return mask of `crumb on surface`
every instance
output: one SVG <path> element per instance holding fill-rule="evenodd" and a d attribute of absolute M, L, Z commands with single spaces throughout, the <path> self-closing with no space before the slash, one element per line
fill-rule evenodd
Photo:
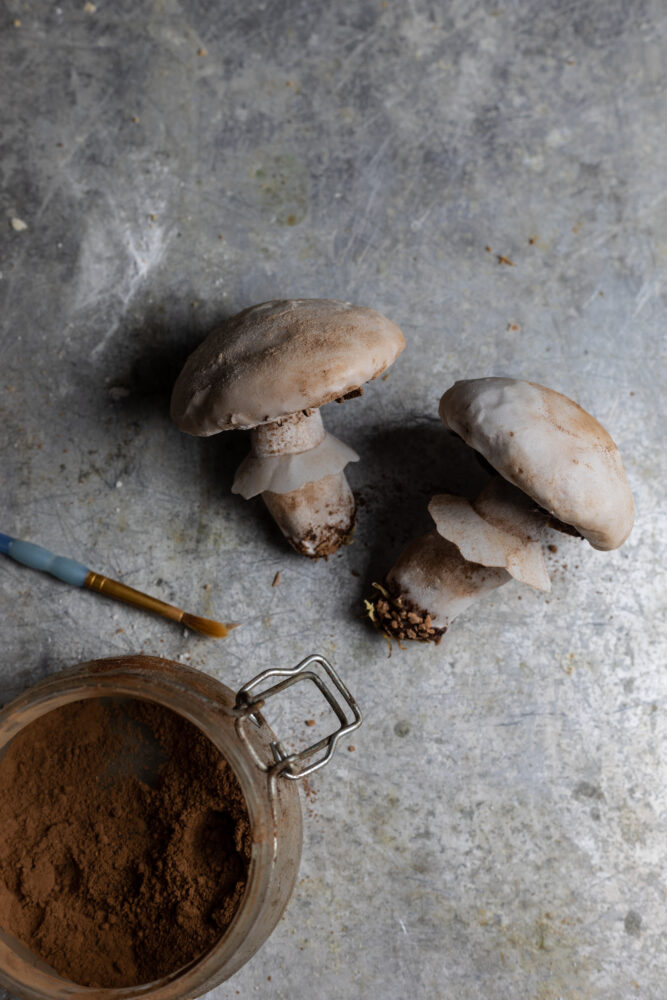
<path fill-rule="evenodd" d="M 275 575 L 272 582 L 272 587 L 277 587 L 280 581 L 281 577 L 281 572 L 279 569 L 275 574 Z"/>

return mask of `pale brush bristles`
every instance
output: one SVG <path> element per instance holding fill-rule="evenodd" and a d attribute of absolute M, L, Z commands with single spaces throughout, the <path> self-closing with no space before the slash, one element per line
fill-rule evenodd
<path fill-rule="evenodd" d="M 217 638 L 226 637 L 230 631 L 239 626 L 240 623 L 223 623 L 189 614 L 184 612 L 181 623 L 194 631 L 207 636 Z"/>

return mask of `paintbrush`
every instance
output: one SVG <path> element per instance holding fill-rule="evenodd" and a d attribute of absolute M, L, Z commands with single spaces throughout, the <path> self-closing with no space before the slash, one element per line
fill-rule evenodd
<path fill-rule="evenodd" d="M 193 615 L 134 589 L 122 583 L 92 571 L 82 564 L 68 558 L 56 555 L 41 546 L 0 533 L 0 552 L 33 569 L 45 572 L 68 584 L 78 587 L 84 587 L 111 598 L 160 615 L 204 635 L 218 638 L 225 637 L 231 629 L 237 627 L 237 623 L 223 623 Z"/>

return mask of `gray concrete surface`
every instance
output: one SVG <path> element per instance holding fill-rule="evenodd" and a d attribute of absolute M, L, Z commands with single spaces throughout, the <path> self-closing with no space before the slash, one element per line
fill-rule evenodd
<path fill-rule="evenodd" d="M 218 645 L 2 561 L 1 701 L 50 672 L 89 657 L 143 650 L 191 662 L 235 687 L 263 668 L 319 650 L 334 660 L 367 714 L 363 729 L 309 785 L 301 878 L 285 917 L 260 954 L 214 996 L 491 1000 L 664 1000 L 666 994 L 665 541 L 665 271 L 667 263 L 666 75 L 667 9 L 657 0 L 521 0 L 179 2 L 9 0 L 2 15 L 1 245 L 1 530 L 47 545 L 197 612 L 243 621 L 243 627 Z M 437 421 L 437 400 L 454 379 L 489 374 L 525 376 L 570 394 L 609 427 L 624 457 L 637 502 L 637 524 L 624 549 L 606 554 L 563 536 L 551 561 L 554 588 L 548 597 L 510 583 L 458 620 L 441 646 L 394 652 L 361 619 L 361 600 L 410 537 L 427 525 L 426 503 L 435 490 L 472 491 L 484 474 Z M 357 399 L 323 412 L 328 426 L 363 456 L 349 476 L 363 503 L 355 542 L 327 563 L 312 564 L 287 550 L 260 503 L 229 495 L 233 471 L 248 447 L 242 432 L 204 441 L 184 437 L 168 422 L 169 387 L 186 354 L 217 321 L 254 302 L 285 296 L 333 296 L 377 307 L 403 327 L 409 347 L 388 376 Z M 301 721 L 280 708 L 275 726 L 300 731 Z"/>

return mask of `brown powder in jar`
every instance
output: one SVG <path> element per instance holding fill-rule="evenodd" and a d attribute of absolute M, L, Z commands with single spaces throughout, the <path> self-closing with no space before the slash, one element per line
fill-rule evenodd
<path fill-rule="evenodd" d="M 206 736 L 186 719 L 153 702 L 98 698 L 65 705 L 34 721 L 13 739 L 0 762 L 0 928 L 14 935 L 60 975 L 80 985 L 105 988 L 136 986 L 166 976 L 207 952 L 228 926 L 244 892 L 250 852 L 250 828 L 242 791 L 226 760 Z"/>

